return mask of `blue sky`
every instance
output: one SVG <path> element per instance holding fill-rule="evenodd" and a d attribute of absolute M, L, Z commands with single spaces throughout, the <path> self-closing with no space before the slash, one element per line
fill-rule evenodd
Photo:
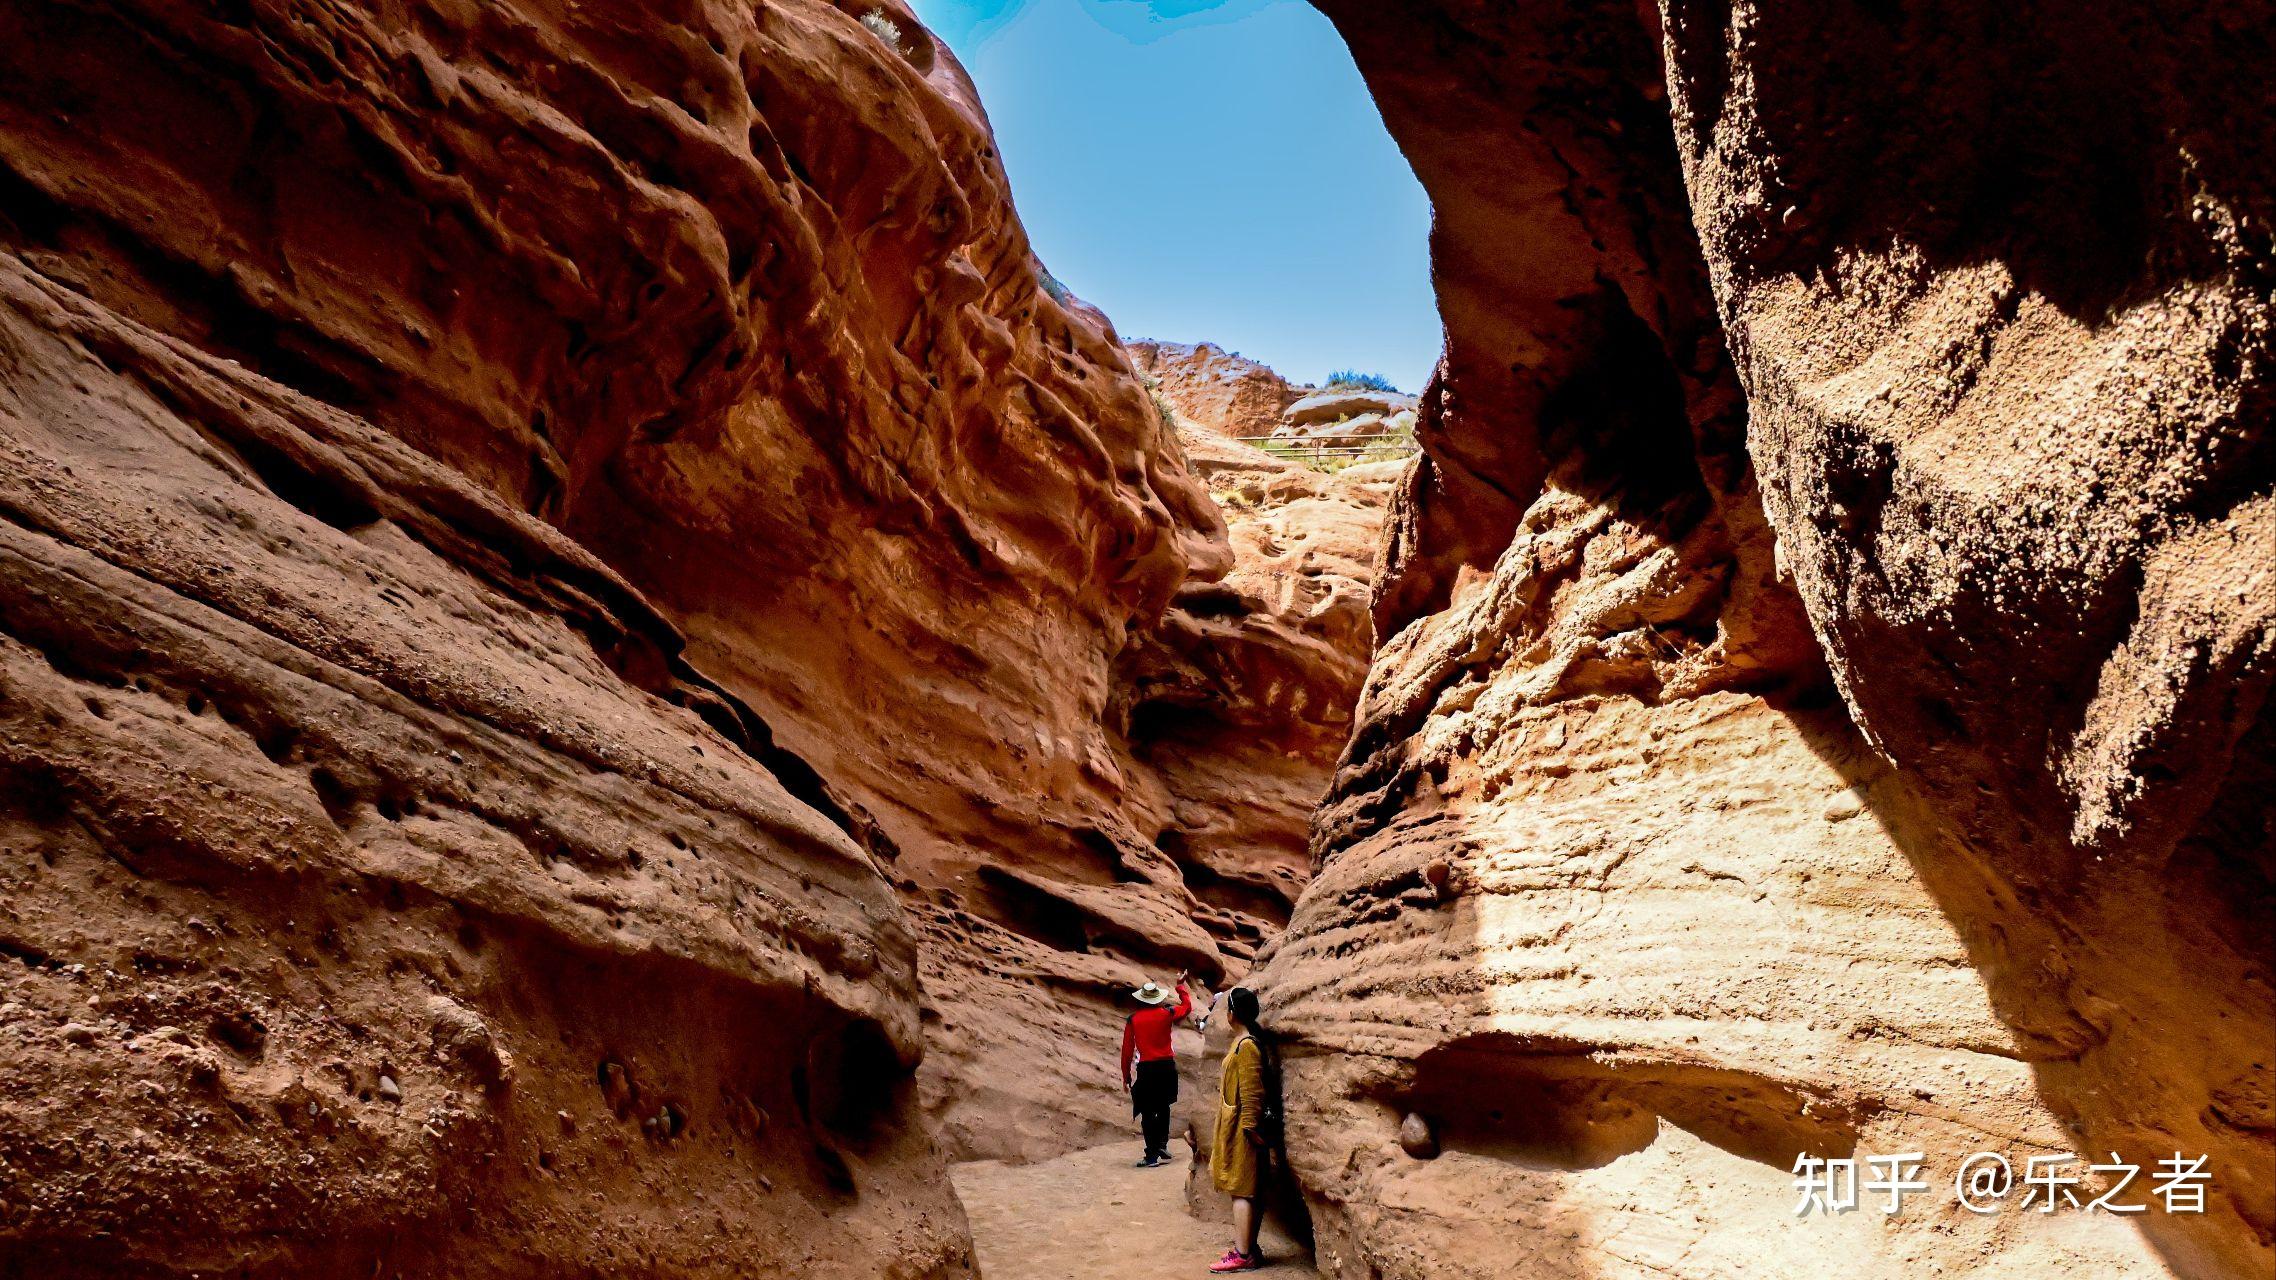
<path fill-rule="evenodd" d="M 1408 391 L 1420 390 L 1442 342 L 1427 272 L 1428 201 L 1387 134 L 1344 45 L 1326 20 L 1302 0 L 913 0 L 919 16 L 950 43 L 975 79 L 996 131 L 1021 215 L 1043 263 L 1073 291 L 1107 311 L 1123 336 L 1214 342 L 1267 363 L 1297 381 L 1318 381 L 1339 367 L 1379 372 Z"/>

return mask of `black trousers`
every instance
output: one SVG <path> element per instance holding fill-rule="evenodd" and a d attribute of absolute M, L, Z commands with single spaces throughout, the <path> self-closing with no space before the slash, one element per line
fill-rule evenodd
<path fill-rule="evenodd" d="M 1136 1069 L 1132 1091 L 1133 1111 L 1140 1118 L 1147 1155 L 1168 1156 L 1171 1109 L 1178 1095 L 1179 1081 L 1177 1067 L 1174 1058 L 1140 1062 Z"/>

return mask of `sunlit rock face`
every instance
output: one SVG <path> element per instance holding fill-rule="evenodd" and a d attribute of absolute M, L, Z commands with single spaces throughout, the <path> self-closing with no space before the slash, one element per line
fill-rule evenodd
<path fill-rule="evenodd" d="M 1310 869 L 1308 829 L 1350 728 L 1373 644 L 1367 594 L 1396 466 L 1364 465 L 1329 473 L 1189 429 L 1181 433 L 1190 465 L 1226 514 L 1236 564 L 1221 582 L 1189 584 L 1152 642 L 1135 653 L 1128 683 L 1146 697 L 1134 736 L 1149 746 L 1149 762 L 1185 816 L 1180 828 L 1184 857 L 1199 897 L 1219 911 L 1220 948 L 1244 961 L 1280 930 Z"/>
<path fill-rule="evenodd" d="M 1207 342 L 1192 344 L 1152 341 L 1130 341 L 1126 347 L 1140 374 L 1150 379 L 1183 419 L 1218 435 L 1239 438 L 1269 437 L 1281 424 L 1283 411 L 1302 394 L 1271 368 Z"/>
<path fill-rule="evenodd" d="M 2271 1266 L 2270 756 L 2266 714 L 2276 593 L 2267 378 L 2266 90 L 2211 12 L 1834 8 L 1364 5 L 1325 0 L 1438 210 L 1433 256 L 1450 340 L 1422 413 L 1425 457 L 1402 482 L 1375 602 L 1380 643 L 1352 742 L 1314 833 L 1320 870 L 1259 979 L 1290 1047 L 1291 1155 L 1312 1199 L 1325 1271 L 1346 1276 L 1745 1276 L 1844 1273 L 2247 1277 Z M 2077 1159 L 2083 1202 L 2105 1188 L 2086 1163 L 2135 1163 L 2147 1215 L 1960 1211 L 1951 1180 L 1971 1152 Z M 1899 1213 L 1795 1218 L 1794 1161 L 1921 1152 L 1930 1186 Z M 2164 1213 L 2150 1168 L 2176 1151 L 2211 1157 L 2204 1215 Z"/>
<path fill-rule="evenodd" d="M 0 5 L 0 842 L 0 1253 L 38 1274 L 523 1275 L 531 1273 L 963 1275 L 969 1250 L 925 1115 L 971 1105 L 970 1132 L 1063 1143 L 1108 1119 L 1109 1055 L 971 1078 L 987 996 L 1111 1045 L 1109 997 L 1145 963 L 1219 974 L 1233 963 L 1174 850 L 1175 806 L 1130 736 L 1133 650 L 1186 588 L 1231 567 L 1224 526 L 1100 315 L 1042 292 L 983 118 L 961 70 L 900 6 L 783 3 Z"/>

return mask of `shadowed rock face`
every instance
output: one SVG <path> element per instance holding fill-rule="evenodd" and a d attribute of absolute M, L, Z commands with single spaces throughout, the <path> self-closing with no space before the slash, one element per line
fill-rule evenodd
<path fill-rule="evenodd" d="M 1227 571 L 1225 529 L 1099 315 L 1043 295 L 969 82 L 905 10 L 773 4 L 0 4 L 0 721 L 0 940 L 11 958 L 0 981 L 0 1251 L 54 1276 L 248 1266 L 255 1275 L 479 1275 L 576 1270 L 916 1277 L 965 1272 L 964 1228 L 921 1118 L 929 1088 L 1047 1117 L 1078 1090 L 1048 1068 L 967 1086 L 968 1056 L 939 1052 L 921 1083 L 918 975 L 934 978 L 933 1032 L 946 1035 L 971 989 L 1036 1000 L 1034 1022 L 1112 1044 L 1107 994 L 1148 961 L 1215 973 L 1228 963 L 1163 836 L 1172 806 L 1125 732 L 1124 656 L 1188 582 Z M 1105 1049 L 1068 1067 L 1106 1095 Z"/>
<path fill-rule="evenodd" d="M 1324 1268 L 1347 1275 L 1741 1276 L 1835 1255 L 1853 1272 L 2257 1276 L 2272 1257 L 2271 964 L 2267 691 L 2276 650 L 2276 472 L 2269 455 L 2266 89 L 2245 67 L 2259 46 L 2205 10 L 2044 11 L 1724 6 L 1349 4 L 1325 0 L 1437 207 L 1434 254 L 1449 347 L 1420 422 L 1427 453 L 1401 487 L 1375 603 L 1381 648 L 1314 845 L 1322 867 L 1260 978 L 1291 1044 L 1291 1156 L 1313 1199 Z M 2205 1215 L 1962 1214 L 1950 1178 L 1974 1150 L 2152 1165 L 2177 1151 L 2212 1158 Z M 1795 1157 L 1925 1152 L 1932 1189 L 1893 1220 L 1793 1218 Z M 1418 1159 L 1399 1143 L 1409 1116 L 1441 1152 Z"/>

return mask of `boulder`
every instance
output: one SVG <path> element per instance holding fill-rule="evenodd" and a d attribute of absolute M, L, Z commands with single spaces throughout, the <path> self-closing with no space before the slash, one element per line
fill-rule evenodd
<path fill-rule="evenodd" d="M 1367 412 L 1350 417 L 1311 425 L 1306 432 L 1309 438 L 1327 441 L 1347 441 L 1371 438 L 1387 434 L 1390 429 L 1388 419 L 1381 413 Z"/>
<path fill-rule="evenodd" d="M 1331 389 L 1310 394 L 1288 405 L 1282 412 L 1282 419 L 1290 425 L 1307 426 L 1333 422 L 1360 415 L 1388 416 L 1414 406 L 1415 398 L 1397 393 L 1350 389 Z"/>

